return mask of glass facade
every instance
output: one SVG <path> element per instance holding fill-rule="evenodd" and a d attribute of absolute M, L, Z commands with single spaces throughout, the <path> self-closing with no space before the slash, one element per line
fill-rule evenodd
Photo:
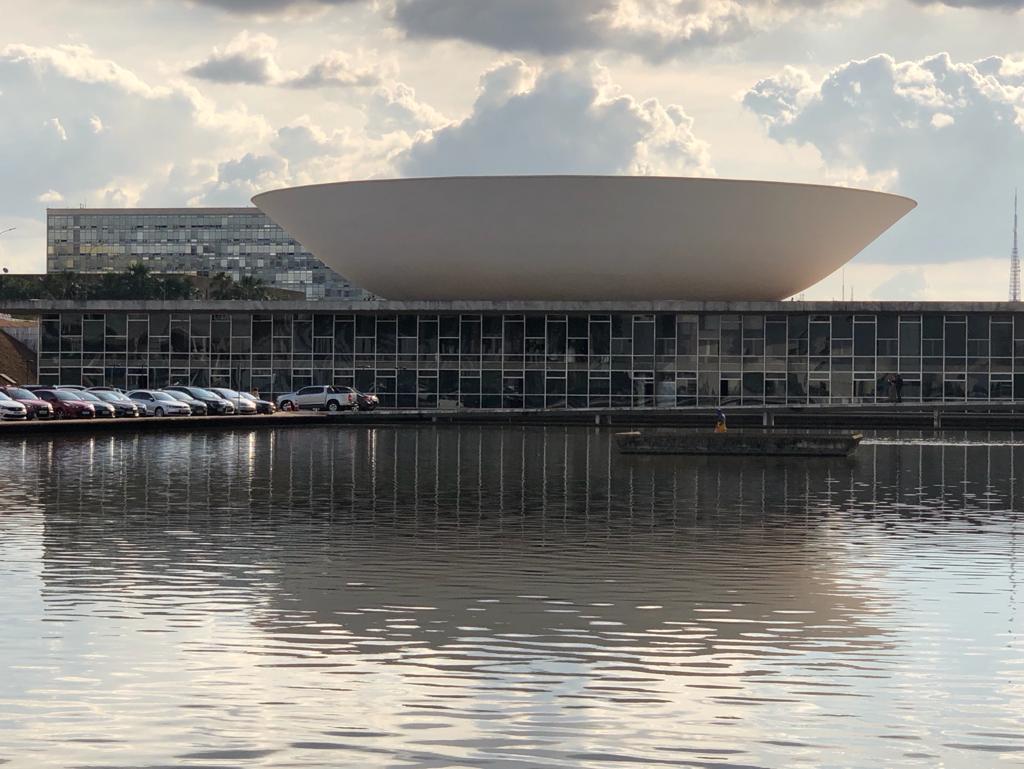
<path fill-rule="evenodd" d="M 50 209 L 47 213 L 47 272 L 72 271 L 84 273 L 122 272 L 134 263 L 142 263 L 155 273 L 209 276 L 224 272 L 237 281 L 246 276 L 257 277 L 269 286 L 300 292 L 308 299 L 364 299 L 369 295 L 328 268 L 256 208 L 189 209 Z"/>
<path fill-rule="evenodd" d="M 62 312 L 41 315 L 39 382 L 135 388 L 185 384 L 257 389 L 263 394 L 280 394 L 306 385 L 343 384 L 377 392 L 388 407 L 537 408 L 610 408 L 870 402 L 888 398 L 887 375 L 902 375 L 904 401 L 1001 401 L 1024 398 L 1024 313 L 950 312 L 791 312 L 757 313 L 699 312 L 405 312 L 378 309 L 341 312 Z"/>

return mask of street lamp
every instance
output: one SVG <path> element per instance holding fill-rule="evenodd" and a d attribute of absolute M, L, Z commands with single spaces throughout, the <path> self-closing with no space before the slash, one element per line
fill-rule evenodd
<path fill-rule="evenodd" d="M 18 229 L 13 226 L 2 230 L 0 230 L 0 236 L 15 230 Z M 9 271 L 7 267 L 3 267 L 1 272 L 6 275 Z"/>

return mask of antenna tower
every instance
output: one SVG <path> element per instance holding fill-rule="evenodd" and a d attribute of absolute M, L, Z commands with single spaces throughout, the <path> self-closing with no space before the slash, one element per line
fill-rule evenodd
<path fill-rule="evenodd" d="M 1014 207 L 1014 212 L 1013 235 L 1011 255 L 1009 289 L 1009 299 L 1012 303 L 1021 301 L 1021 283 L 1020 260 L 1018 248 L 1018 227 L 1017 194 L 1015 190 Z"/>

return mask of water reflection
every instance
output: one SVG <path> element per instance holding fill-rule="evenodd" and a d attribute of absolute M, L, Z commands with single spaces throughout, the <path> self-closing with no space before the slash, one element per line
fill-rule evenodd
<path fill-rule="evenodd" d="M 607 766 L 614 763 L 692 766 L 970 766 L 1023 755 L 1018 540 L 1022 451 L 975 436 L 947 434 L 939 441 L 877 438 L 848 460 L 762 460 L 619 457 L 607 431 L 580 429 L 417 428 L 380 430 L 292 430 L 27 441 L 0 445 L 0 464 L 17 468 L 24 482 L 0 489 L 0 579 L 17 617 L 0 634 L 19 663 L 2 691 L 9 758 L 39 765 L 121 766 L 255 763 L 336 766 Z"/>

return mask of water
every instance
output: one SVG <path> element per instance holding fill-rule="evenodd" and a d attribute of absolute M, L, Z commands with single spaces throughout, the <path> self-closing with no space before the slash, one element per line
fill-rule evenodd
<path fill-rule="evenodd" d="M 0 589 L 4 610 L 0 634 L 0 760 L 21 767 L 273 766 L 278 767 L 980 767 L 1024 765 L 1024 526 L 1024 448 L 983 436 L 871 441 L 849 461 L 619 457 L 607 431 L 581 428 L 294 429 L 271 431 L 32 439 L 0 442 Z"/>

